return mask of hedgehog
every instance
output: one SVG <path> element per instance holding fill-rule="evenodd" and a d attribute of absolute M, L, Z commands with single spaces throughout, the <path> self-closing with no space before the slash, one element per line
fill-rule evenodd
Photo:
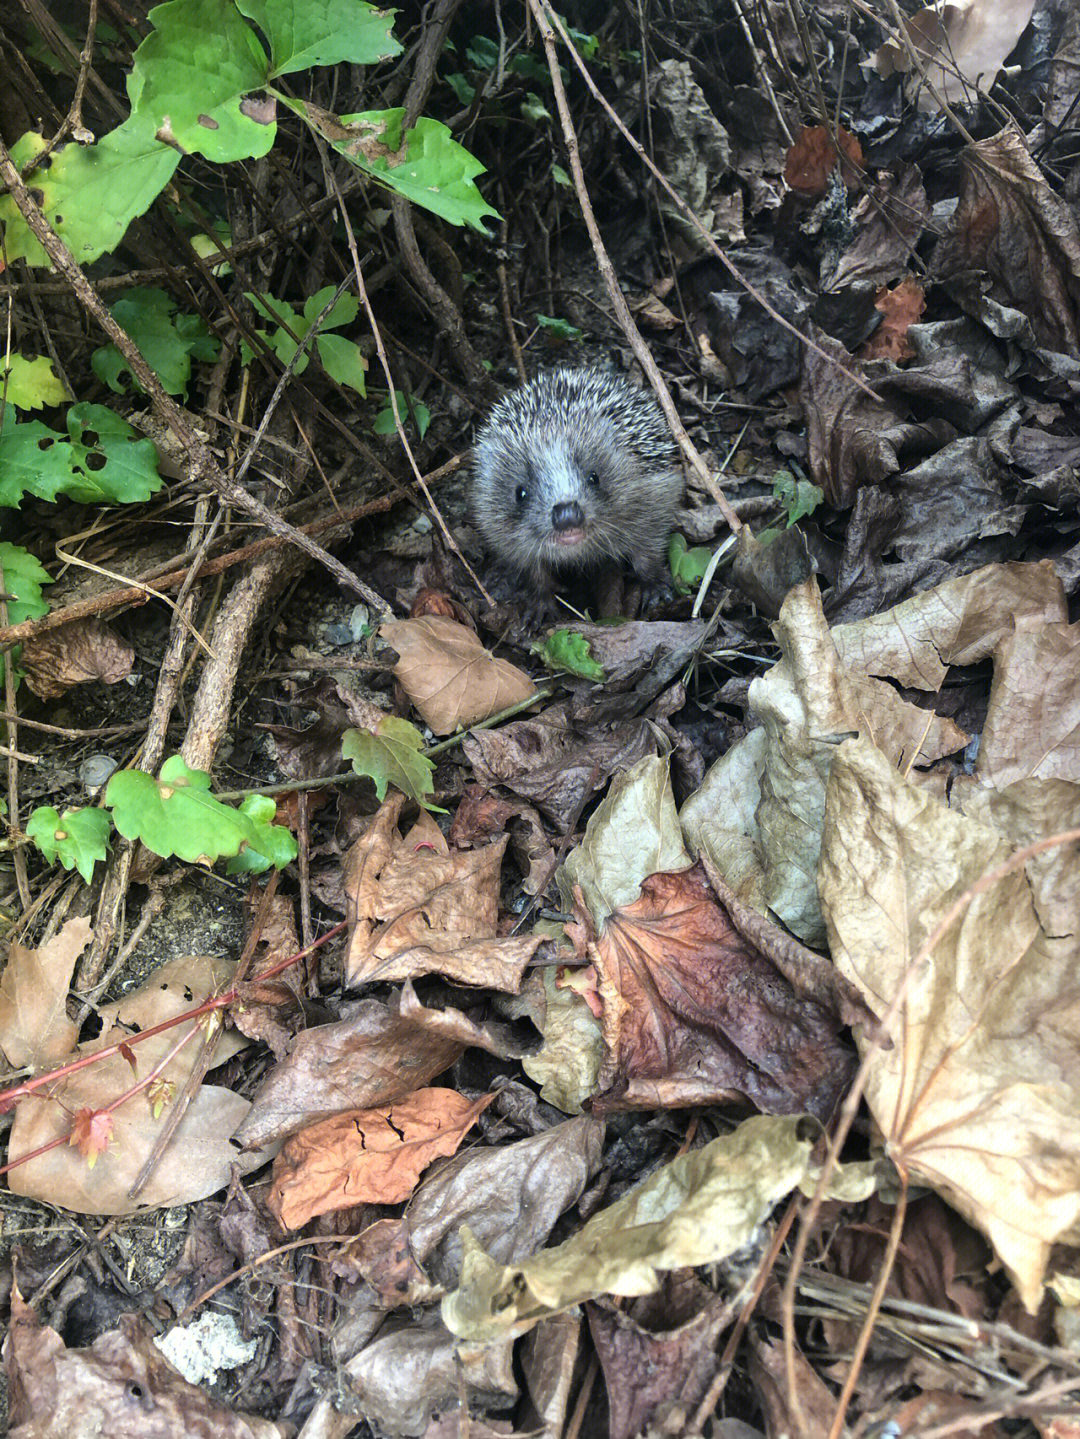
<path fill-rule="evenodd" d="M 575 574 L 587 575 L 627 563 L 642 581 L 659 579 L 683 484 L 676 445 L 654 397 L 605 370 L 561 368 L 544 372 L 496 404 L 479 431 L 474 444 L 470 506 L 476 528 L 500 565 L 544 594 Z"/>

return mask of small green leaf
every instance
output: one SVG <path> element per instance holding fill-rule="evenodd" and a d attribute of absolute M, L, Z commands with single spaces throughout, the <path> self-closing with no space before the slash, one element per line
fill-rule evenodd
<path fill-rule="evenodd" d="M 328 375 L 339 384 L 352 388 L 362 397 L 366 395 L 366 376 L 367 362 L 356 343 L 337 335 L 320 335 L 315 342 L 321 364 Z"/>
<path fill-rule="evenodd" d="M 476 35 L 466 49 L 466 57 L 471 64 L 477 68 L 489 70 L 494 68 L 498 60 L 499 46 L 497 42 L 483 35 Z"/>
<path fill-rule="evenodd" d="M 373 425 L 374 434 L 388 435 L 396 432 L 392 405 L 388 404 L 377 415 Z M 425 405 L 414 399 L 412 403 L 412 415 L 414 413 L 420 440 L 424 438 L 430 423 L 430 411 Z M 411 417 L 406 397 L 403 392 L 394 390 L 401 419 L 404 425 L 409 424 Z"/>
<path fill-rule="evenodd" d="M 446 125 L 427 117 L 420 117 L 413 128 L 402 134 L 403 108 L 381 110 L 340 116 L 340 123 L 349 126 L 353 133 L 344 141 L 338 132 L 322 130 L 330 144 L 348 161 L 383 184 L 453 224 L 467 224 L 487 235 L 483 222 L 488 216 L 499 218 L 497 211 L 487 204 L 473 180 L 486 168 L 455 140 Z M 323 124 L 321 117 L 296 100 L 291 105 L 318 129 Z"/>
<path fill-rule="evenodd" d="M 72 498 L 84 503 L 118 504 L 144 501 L 161 488 L 162 480 L 157 470 L 157 453 L 152 440 L 138 434 L 121 416 L 104 406 L 84 403 L 69 408 L 65 417 L 71 440 L 73 483 L 65 490 Z"/>
<path fill-rule="evenodd" d="M 109 815 L 97 808 L 66 809 L 61 816 L 54 807 L 42 806 L 34 810 L 26 824 L 26 833 L 48 862 L 59 861 L 67 871 L 76 868 L 86 883 L 90 884 L 95 863 L 106 857 L 112 826 Z"/>
<path fill-rule="evenodd" d="M 297 855 L 296 842 L 287 830 L 260 822 L 241 809 L 234 809 L 209 794 L 210 776 L 205 772 L 190 770 L 179 755 L 166 759 L 157 780 L 136 770 L 119 771 L 109 778 L 104 803 L 112 810 L 115 827 L 125 838 L 139 840 L 152 852 L 166 858 L 174 856 L 189 862 L 213 863 L 217 858 L 238 856 L 247 846 L 279 867 Z"/>
<path fill-rule="evenodd" d="M 276 802 L 269 796 L 249 795 L 239 804 L 239 811 L 250 819 L 255 827 L 255 838 L 226 864 L 226 873 L 261 873 L 272 867 L 283 868 L 297 856 L 297 845 L 295 839 L 287 828 L 272 824 L 276 811 Z"/>
<path fill-rule="evenodd" d="M 562 340 L 580 341 L 583 337 L 583 331 L 564 319 L 537 313 L 536 317 L 537 325 L 546 330 L 552 335 Z"/>
<path fill-rule="evenodd" d="M 326 66 L 344 62 L 366 65 L 400 54 L 403 46 L 392 35 L 394 10 L 382 10 L 358 0 L 320 0 L 316 3 L 300 3 L 296 0 L 236 0 L 239 10 L 257 24 L 271 42 L 271 75 L 278 76 L 317 66 Z"/>
<path fill-rule="evenodd" d="M 686 594 L 695 591 L 701 583 L 712 557 L 713 551 L 707 547 L 698 547 L 688 548 L 685 538 L 677 531 L 671 535 L 668 548 L 668 560 L 675 588 L 681 593 Z"/>
<path fill-rule="evenodd" d="M 564 168 L 557 164 L 553 164 L 551 171 L 553 180 L 558 184 L 565 187 L 573 188 L 573 182 L 571 178 Z"/>
<path fill-rule="evenodd" d="M 54 582 L 38 560 L 26 550 L 4 541 L 0 541 L 0 567 L 2 574 L 0 589 L 7 597 L 7 615 L 9 624 L 19 623 L 23 620 L 37 618 L 48 612 L 49 605 L 42 595 L 42 587 Z"/>
<path fill-rule="evenodd" d="M 434 763 L 423 754 L 424 744 L 421 734 L 410 722 L 388 714 L 377 723 L 377 732 L 355 728 L 346 729 L 342 742 L 342 756 L 351 763 L 355 773 L 373 778 L 377 798 L 382 801 L 390 784 L 429 809 L 434 808 L 425 798 L 433 792 Z"/>
<path fill-rule="evenodd" d="M 523 78 L 535 82 L 550 85 L 552 80 L 547 65 L 537 60 L 533 55 L 525 53 L 518 53 L 510 61 L 509 68 L 512 72 Z"/>
<path fill-rule="evenodd" d="M 593 658 L 589 641 L 579 633 L 564 628 L 555 630 L 543 643 L 534 646 L 534 652 L 538 654 L 547 668 L 557 671 L 565 671 L 590 681 L 603 682 L 605 674 L 602 666 Z"/>
<path fill-rule="evenodd" d="M 443 77 L 452 90 L 459 103 L 464 106 L 470 105 L 475 97 L 476 91 L 474 86 L 468 82 L 463 73 L 456 72 Z"/>
<path fill-rule="evenodd" d="M 807 480 L 797 480 L 788 470 L 780 470 L 774 474 L 773 495 L 783 506 L 787 515 L 787 528 L 792 527 L 800 519 L 811 514 L 824 500 L 824 491 Z"/>
<path fill-rule="evenodd" d="M 165 291 L 155 288 L 134 288 L 110 307 L 110 313 L 132 338 L 168 393 L 186 398 L 192 358 L 211 361 L 217 358 L 220 345 L 199 315 L 175 315 L 177 304 Z M 109 344 L 94 351 L 90 359 L 95 373 L 117 393 L 123 393 L 133 380 L 126 362 L 115 347 Z"/>
<path fill-rule="evenodd" d="M 52 154 L 47 167 L 34 172 L 28 181 L 44 214 L 82 266 L 119 247 L 131 221 L 144 213 L 171 178 L 181 158 L 180 152 L 157 139 L 153 120 L 134 116 L 90 146 L 69 143 Z M 51 263 L 8 195 L 0 196 L 0 215 L 7 261 L 24 257 L 31 266 L 45 266 Z M 45 147 L 42 136 L 28 133 L 13 148 L 13 158 L 21 168 Z"/>
<path fill-rule="evenodd" d="M 150 124 L 155 132 L 170 138 L 183 152 L 193 152 L 219 163 L 263 156 L 270 150 L 277 132 L 272 101 L 246 102 L 245 97 L 266 87 L 271 64 L 254 31 L 229 0 L 170 0 L 148 12 L 153 30 L 136 50 L 127 86 L 133 118 Z"/>
<path fill-rule="evenodd" d="M 522 116 L 533 125 L 538 125 L 551 122 L 552 118 L 551 114 L 543 100 L 533 92 L 529 92 L 520 107 Z"/>
<path fill-rule="evenodd" d="M 45 355 L 29 358 L 17 353 L 11 353 L 6 366 L 2 355 L 0 355 L 0 393 L 7 402 L 22 411 L 60 405 L 70 398 L 63 383 L 56 374 L 51 359 Z"/>

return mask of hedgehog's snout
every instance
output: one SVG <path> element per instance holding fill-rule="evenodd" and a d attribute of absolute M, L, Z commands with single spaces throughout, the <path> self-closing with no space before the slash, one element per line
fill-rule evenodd
<path fill-rule="evenodd" d="M 564 501 L 555 504 L 552 508 L 551 515 L 552 528 L 556 533 L 574 530 L 578 530 L 584 527 L 585 518 L 581 505 L 576 501 Z"/>

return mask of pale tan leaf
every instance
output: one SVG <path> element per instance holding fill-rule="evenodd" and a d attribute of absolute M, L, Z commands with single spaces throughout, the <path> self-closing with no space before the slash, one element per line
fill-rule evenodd
<path fill-rule="evenodd" d="M 443 615 L 426 615 L 417 619 L 383 622 L 379 635 L 400 654 L 393 674 L 434 734 L 448 734 L 460 727 L 472 725 L 519 702 L 532 698 L 536 692 L 533 682 L 520 669 L 488 653 L 472 630 Z"/>
<path fill-rule="evenodd" d="M 915 1178 L 931 1185 L 988 1236 L 1030 1310 L 1037 1307 L 1045 1264 L 1055 1239 L 1073 1232 L 1080 1218 L 1080 996 L 1076 981 L 1080 944 L 1075 921 L 1080 895 L 1080 852 L 1075 844 L 1049 865 L 1011 873 L 970 904 L 911 982 L 891 1029 L 892 1049 L 874 1049 L 866 1097 L 894 1160 Z M 997 829 L 950 811 L 927 793 L 906 782 L 867 740 L 842 743 L 830 774 L 819 878 L 833 958 L 880 1015 L 885 1012 L 910 964 L 947 910 L 976 880 L 1009 857 L 1016 845 Z M 1054 917 L 1055 894 L 1063 890 L 1072 915 L 1065 931 L 1046 932 L 1039 913 Z M 1000 821 L 1009 813 L 990 806 L 989 815 Z"/>
<path fill-rule="evenodd" d="M 928 113 L 938 112 L 942 106 L 929 87 L 948 104 L 974 103 L 979 92 L 986 93 L 1029 22 L 1034 9 L 1034 0 L 942 0 L 905 20 L 908 38 L 927 80 L 923 82 L 919 68 L 913 65 L 906 45 L 890 37 L 870 60 L 884 78 L 898 72 L 908 75 L 911 91 L 917 90 L 919 107 Z"/>
<path fill-rule="evenodd" d="M 53 939 L 38 949 L 28 949 L 16 943 L 11 944 L 0 985 L 0 1046 L 12 1066 L 39 1069 L 55 1064 L 70 1054 L 76 1039 L 75 1024 L 67 1018 L 66 1007 L 70 983 L 76 961 L 92 935 L 89 918 L 78 918 L 67 921 Z"/>
<path fill-rule="evenodd" d="M 112 685 L 131 673 L 135 658 L 133 647 L 102 620 L 88 619 L 70 623 L 26 642 L 20 653 L 20 666 L 24 669 L 27 686 L 41 698 L 57 698 L 74 686 L 96 680 Z"/>

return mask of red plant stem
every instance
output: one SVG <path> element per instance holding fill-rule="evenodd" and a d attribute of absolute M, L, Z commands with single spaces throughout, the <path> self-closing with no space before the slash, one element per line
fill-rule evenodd
<path fill-rule="evenodd" d="M 6 1113 L 19 1100 L 41 1088 L 119 1052 L 125 1047 L 134 1045 L 202 1015 L 229 1006 L 239 995 L 234 987 L 199 1005 L 157 1025 L 126 1037 L 122 1040 L 74 1060 L 67 1064 L 0 1092 L 0 1114 Z M 345 929 L 347 922 L 343 921 L 329 930 L 310 945 L 278 962 L 250 979 L 247 983 L 255 983 L 275 976 L 299 961 Z"/>

